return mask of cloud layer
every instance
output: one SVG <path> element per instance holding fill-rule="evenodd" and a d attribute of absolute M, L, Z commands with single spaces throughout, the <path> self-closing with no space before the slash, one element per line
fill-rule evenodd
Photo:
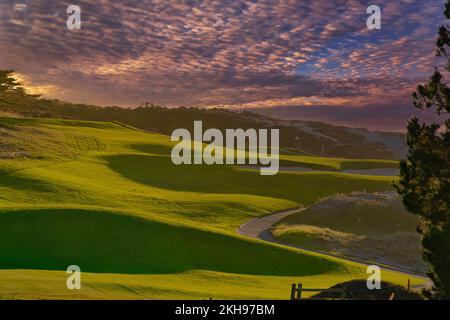
<path fill-rule="evenodd" d="M 185 105 L 192 106 L 226 105 L 233 108 L 291 106 L 365 107 L 371 105 L 397 106 L 406 104 L 416 84 L 432 72 L 435 61 L 433 56 L 436 30 L 443 21 L 443 1 L 409 0 L 394 1 L 382 0 L 376 1 L 382 10 L 382 29 L 370 31 L 366 28 L 367 8 L 374 1 L 356 0 L 259 0 L 208 1 L 196 0 L 87 0 L 77 1 L 43 0 L 0 1 L 0 68 L 15 69 L 31 88 L 44 90 L 47 96 L 74 101 L 111 105 L 135 106 L 145 101 L 171 106 Z M 81 6 L 82 29 L 70 31 L 66 27 L 66 9 L 71 3 Z"/>

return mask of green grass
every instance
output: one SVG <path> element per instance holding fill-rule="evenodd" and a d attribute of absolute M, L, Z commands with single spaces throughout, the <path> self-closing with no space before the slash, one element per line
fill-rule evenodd
<path fill-rule="evenodd" d="M 301 156 L 281 154 L 280 157 L 280 166 L 284 166 L 288 167 L 295 166 L 302 166 L 307 168 L 329 170 L 333 171 L 348 170 L 373 169 L 388 168 L 398 168 L 399 164 L 398 161 L 390 160 L 368 159 L 348 159 L 323 157 Z"/>
<path fill-rule="evenodd" d="M 0 267 L 0 298 L 205 298 L 289 298 L 290 283 L 298 281 L 328 287 L 342 281 L 366 277 L 365 268 L 360 265 L 246 238 L 236 234 L 235 229 L 241 224 L 255 217 L 286 208 L 310 204 L 325 196 L 354 191 L 371 192 L 389 190 L 392 178 L 350 175 L 331 172 L 282 172 L 275 176 L 260 176 L 259 171 L 229 166 L 174 166 L 170 160 L 171 141 L 168 136 L 146 133 L 110 123 L 55 120 L 0 118 L 0 126 L 4 133 L 3 141 L 13 141 L 17 149 L 24 151 L 11 158 L 0 158 Z M 79 265 L 83 272 L 83 290 L 75 292 L 65 290 L 65 268 L 73 263 Z M 407 277 L 386 271 L 385 278 L 405 285 Z M 332 160 L 315 158 L 316 162 Z"/>
<path fill-rule="evenodd" d="M 325 199 L 306 209 L 293 214 L 284 218 L 272 229 L 272 233 L 276 238 L 303 248 L 325 251 L 366 261 L 373 261 L 380 264 L 396 265 L 412 271 L 424 273 L 427 269 L 422 259 L 422 252 L 420 242 L 420 235 L 415 231 L 420 222 L 418 218 L 405 210 L 400 199 L 394 194 L 356 194 L 349 196 L 338 196 Z"/>
<path fill-rule="evenodd" d="M 257 242 L 252 244 L 237 237 L 231 237 L 225 234 L 199 229 L 192 226 L 180 226 L 119 214 L 66 209 L 29 210 L 0 214 L 0 250 L 2 254 L 0 262 L 3 268 L 14 269 L 29 268 L 33 269 L 60 270 L 76 262 L 87 272 L 106 273 L 143 274 L 177 273 L 192 270 L 204 270 L 261 275 L 275 275 L 308 276 L 341 269 L 340 265 L 332 261 L 311 256 L 300 255 L 280 248 Z M 296 268 L 298 264 L 302 265 L 301 269 Z M 265 258 L 267 263 L 261 263 Z M 48 230 L 52 232 L 42 232 Z"/>
<path fill-rule="evenodd" d="M 306 288 L 328 288 L 335 284 L 357 278 L 365 279 L 365 272 L 333 273 L 328 273 L 316 276 L 298 277 L 257 276 L 204 271 L 192 271 L 175 274 L 138 275 L 91 273 L 82 273 L 81 284 L 82 289 L 70 291 L 66 288 L 67 273 L 60 271 L 19 270 L 0 270 L 0 281 L 2 285 L 2 294 L 0 298 L 7 299 L 206 299 L 212 298 L 217 299 L 290 299 L 290 292 L 291 284 L 295 282 L 302 282 Z M 382 272 L 383 280 L 400 284 L 404 286 L 407 284 L 407 278 L 393 273 Z M 308 297 L 316 293 L 305 293 L 301 296 Z M 413 277 L 412 284 L 419 283 Z"/>

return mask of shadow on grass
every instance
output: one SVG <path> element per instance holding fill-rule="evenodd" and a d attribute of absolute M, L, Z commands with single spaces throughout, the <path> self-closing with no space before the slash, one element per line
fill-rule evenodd
<path fill-rule="evenodd" d="M 78 210 L 49 209 L 45 210 L 21 211 L 0 213 L 0 269 L 31 269 L 64 270 L 70 265 L 76 264 L 85 272 L 143 274 L 156 274 L 180 272 L 190 270 L 208 270 L 233 273 L 257 275 L 302 276 L 326 273 L 340 268 L 339 264 L 322 258 L 297 253 L 265 244 L 258 244 L 234 237 L 186 227 L 175 226 L 112 213 Z"/>
<path fill-rule="evenodd" d="M 27 191 L 50 192 L 54 192 L 55 190 L 51 185 L 40 180 L 36 179 L 29 178 L 18 176 L 12 175 L 10 174 L 14 172 L 2 172 L 0 169 L 0 187 L 4 187 L 12 189 L 19 190 L 24 192 Z"/>
<path fill-rule="evenodd" d="M 386 300 L 390 299 L 397 300 L 423 300 L 423 297 L 419 293 L 408 291 L 405 287 L 387 282 L 381 282 L 381 289 L 373 290 L 367 289 L 367 280 L 353 280 L 337 284 L 329 289 L 340 289 L 345 288 L 345 299 L 356 300 Z M 316 300 L 339 299 L 339 294 L 324 291 L 311 297 L 310 300 Z"/>
<path fill-rule="evenodd" d="M 206 193 L 233 194 L 241 194 L 271 197 L 304 203 L 310 203 L 320 198 L 334 194 L 355 191 L 375 192 L 389 188 L 389 183 L 385 181 L 379 181 L 358 176 L 354 177 L 324 172 L 301 174 L 296 174 L 280 172 L 273 176 L 261 176 L 259 170 L 242 170 L 230 165 L 181 165 L 177 166 L 172 163 L 170 156 L 164 156 L 141 155 L 120 155 L 106 157 L 108 167 L 126 178 L 142 184 L 175 191 L 184 191 Z M 162 150 L 158 147 L 152 148 L 148 146 L 147 151 L 157 152 Z"/>

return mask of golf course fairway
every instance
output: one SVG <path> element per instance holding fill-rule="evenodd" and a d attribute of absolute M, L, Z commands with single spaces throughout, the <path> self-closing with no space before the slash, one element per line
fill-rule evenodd
<path fill-rule="evenodd" d="M 363 265 L 248 238 L 237 234 L 235 229 L 253 218 L 289 208 L 310 205 L 322 198 L 340 193 L 390 191 L 393 177 L 352 175 L 329 171 L 305 172 L 281 172 L 273 176 L 260 176 L 259 171 L 235 166 L 205 165 L 174 166 L 170 157 L 172 143 L 169 136 L 149 133 L 113 123 L 60 120 L 0 118 L 0 137 L 7 149 L 5 158 L 0 158 L 0 299 L 210 299 L 289 299 L 291 284 L 301 282 L 306 287 L 326 288 L 341 282 L 369 277 Z M 339 168 L 356 169 L 377 167 L 377 160 L 354 160 L 299 157 L 290 155 L 283 159 L 303 166 Z M 82 290 L 68 290 L 66 268 L 76 264 L 81 268 Z M 410 279 L 412 284 L 421 284 L 423 279 L 383 270 L 382 280 L 403 285 Z M 379 167 L 392 166 L 396 163 L 379 160 Z"/>

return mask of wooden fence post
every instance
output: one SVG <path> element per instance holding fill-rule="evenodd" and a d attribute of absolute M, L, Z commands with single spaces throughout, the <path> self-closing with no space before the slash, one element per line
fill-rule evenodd
<path fill-rule="evenodd" d="M 302 283 L 299 283 L 298 286 L 297 293 L 298 291 L 297 296 L 297 300 L 301 300 L 302 288 Z"/>
<path fill-rule="evenodd" d="M 291 289 L 291 300 L 302 300 L 302 291 L 309 292 L 321 292 L 336 293 L 341 295 L 337 298 L 340 299 L 346 299 L 347 294 L 346 293 L 347 287 L 344 286 L 340 288 L 319 289 L 313 288 L 303 288 L 303 287 L 302 283 L 298 283 L 298 287 L 295 283 L 293 283 Z"/>
<path fill-rule="evenodd" d="M 408 279 L 407 290 L 409 293 L 410 291 L 410 279 Z"/>
<path fill-rule="evenodd" d="M 291 300 L 295 300 L 296 287 L 295 283 L 292 284 L 291 293 Z"/>

